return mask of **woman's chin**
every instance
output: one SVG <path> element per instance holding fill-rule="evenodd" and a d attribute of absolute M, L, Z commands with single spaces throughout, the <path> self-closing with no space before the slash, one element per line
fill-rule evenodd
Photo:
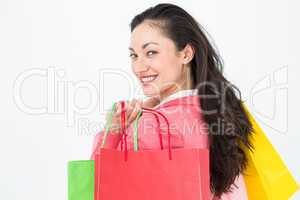
<path fill-rule="evenodd" d="M 149 97 L 156 96 L 157 96 L 159 92 L 152 86 L 143 86 L 143 91 L 144 95 Z"/>

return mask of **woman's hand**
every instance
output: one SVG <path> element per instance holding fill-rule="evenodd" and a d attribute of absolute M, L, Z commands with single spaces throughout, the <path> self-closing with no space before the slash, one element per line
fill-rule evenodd
<path fill-rule="evenodd" d="M 152 108 L 159 104 L 160 102 L 160 101 L 159 97 L 151 97 L 149 98 L 143 102 L 142 106 L 146 108 Z"/>
<path fill-rule="evenodd" d="M 124 106 L 125 112 L 125 128 L 127 128 L 136 118 L 138 113 L 141 109 L 142 105 L 142 101 L 140 100 L 134 99 L 131 101 L 125 101 L 125 108 Z M 112 119 L 111 126 L 110 130 L 116 133 L 120 133 L 121 125 L 121 102 L 116 102 L 116 104 Z M 106 117 L 107 119 L 107 116 Z"/>
<path fill-rule="evenodd" d="M 148 108 L 152 108 L 160 103 L 159 99 L 155 97 L 151 97 L 144 101 L 144 102 L 141 100 L 134 99 L 130 101 L 125 101 L 125 113 L 126 111 L 125 120 L 125 128 L 127 128 L 136 118 L 138 113 L 142 108 L 143 107 Z M 117 102 L 116 105 L 115 110 L 113 114 L 110 130 L 116 133 L 120 133 L 121 125 L 121 102 Z M 107 122 L 107 117 L 109 116 L 106 116 L 106 120 Z"/>

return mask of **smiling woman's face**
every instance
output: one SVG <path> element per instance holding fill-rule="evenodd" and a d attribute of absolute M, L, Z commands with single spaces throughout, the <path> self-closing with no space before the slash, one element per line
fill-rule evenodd
<path fill-rule="evenodd" d="M 149 25 L 149 22 L 143 22 L 134 29 L 131 34 L 130 47 L 130 53 L 132 69 L 142 86 L 144 95 L 149 96 L 158 96 L 162 99 L 175 91 L 185 89 L 190 89 L 188 66 L 183 64 L 187 64 L 186 51 L 177 51 L 175 44 L 173 41 L 165 36 L 158 27 Z"/>

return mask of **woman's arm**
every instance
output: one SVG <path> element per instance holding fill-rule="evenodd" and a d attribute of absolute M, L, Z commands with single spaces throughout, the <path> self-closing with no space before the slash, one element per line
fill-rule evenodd
<path fill-rule="evenodd" d="M 175 109 L 174 107 L 166 108 L 159 111 L 169 120 L 171 138 L 170 142 L 172 148 L 208 148 L 208 136 L 205 124 L 201 118 L 199 112 L 193 108 L 186 106 L 180 108 L 178 107 Z M 143 113 L 139 121 L 138 126 L 138 137 L 139 145 L 141 149 L 156 149 L 160 148 L 160 141 L 158 131 L 160 128 L 162 136 L 163 146 L 166 147 L 168 146 L 168 142 L 167 125 L 162 116 L 158 116 L 160 123 L 158 123 L 156 117 L 151 113 Z M 161 126 L 159 129 L 159 125 Z"/>

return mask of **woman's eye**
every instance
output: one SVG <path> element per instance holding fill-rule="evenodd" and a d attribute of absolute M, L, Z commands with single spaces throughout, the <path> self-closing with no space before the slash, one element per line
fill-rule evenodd
<path fill-rule="evenodd" d="M 136 54 L 131 53 L 129 56 L 131 58 L 136 58 L 137 57 Z"/>
<path fill-rule="evenodd" d="M 147 54 L 149 56 L 153 55 L 157 53 L 156 51 L 148 51 Z"/>

